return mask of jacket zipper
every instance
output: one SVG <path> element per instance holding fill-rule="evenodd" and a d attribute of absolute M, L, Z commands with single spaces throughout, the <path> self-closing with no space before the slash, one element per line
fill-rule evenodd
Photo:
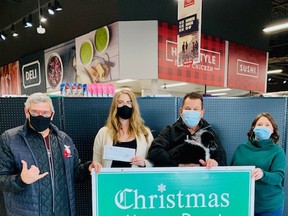
<path fill-rule="evenodd" d="M 55 191 L 54 178 L 53 159 L 52 150 L 51 150 L 52 148 L 50 140 L 50 137 L 49 139 L 49 149 L 46 145 L 47 154 L 49 162 L 49 167 L 51 175 L 51 179 L 52 193 L 52 208 L 54 214 L 55 211 Z"/>

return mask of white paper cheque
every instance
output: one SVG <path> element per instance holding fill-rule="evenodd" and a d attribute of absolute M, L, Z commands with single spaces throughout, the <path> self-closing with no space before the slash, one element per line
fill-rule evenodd
<path fill-rule="evenodd" d="M 104 149 L 104 159 L 109 160 L 115 160 L 119 161 L 130 162 L 133 157 L 135 156 L 135 151 L 137 150 L 130 148 L 119 147 L 113 146 L 105 146 Z"/>

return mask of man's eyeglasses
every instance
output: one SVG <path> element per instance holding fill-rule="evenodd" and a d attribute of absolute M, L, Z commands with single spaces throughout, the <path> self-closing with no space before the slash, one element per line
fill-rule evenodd
<path fill-rule="evenodd" d="M 43 116 L 43 117 L 47 118 L 51 117 L 52 113 L 51 111 L 47 111 L 35 110 L 30 110 L 29 112 L 31 116 L 35 117 L 39 116 Z"/>
<path fill-rule="evenodd" d="M 118 102 L 117 100 L 118 107 L 121 107 L 125 105 L 129 107 L 132 107 L 132 103 L 133 105 L 132 101 L 125 101 L 127 102 L 120 100 Z"/>

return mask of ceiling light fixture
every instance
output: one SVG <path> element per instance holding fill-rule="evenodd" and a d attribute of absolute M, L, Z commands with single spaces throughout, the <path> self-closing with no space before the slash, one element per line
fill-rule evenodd
<path fill-rule="evenodd" d="M 41 21 L 41 17 L 42 17 L 40 4 L 40 0 L 38 0 L 38 5 L 39 19 L 39 26 L 37 28 L 37 33 L 39 34 L 43 34 L 47 31 L 46 30 L 43 26 L 42 28 Z"/>
<path fill-rule="evenodd" d="M 32 19 L 32 15 L 31 13 L 28 17 L 27 23 L 28 27 L 32 27 L 33 26 Z"/>
<path fill-rule="evenodd" d="M 13 37 L 17 37 L 18 35 L 18 34 L 15 30 L 15 26 L 13 23 L 11 26 L 11 33 Z"/>
<path fill-rule="evenodd" d="M 227 93 L 226 93 L 222 92 L 224 93 L 220 93 L 210 94 L 213 96 L 220 96 L 227 95 Z"/>
<path fill-rule="evenodd" d="M 6 40 L 7 38 L 7 36 L 5 32 L 10 30 L 13 37 L 17 37 L 18 36 L 18 32 L 14 29 L 17 24 L 21 24 L 21 21 L 23 26 L 23 27 L 28 28 L 33 26 L 32 20 L 32 16 L 33 16 L 38 13 L 39 13 L 39 26 L 37 27 L 37 31 L 39 34 L 43 34 L 47 31 L 46 30 L 42 25 L 42 23 L 44 23 L 48 20 L 44 17 L 43 13 L 40 3 L 41 0 L 38 0 L 38 8 L 34 10 L 29 14 L 22 17 L 15 21 L 11 24 L 11 27 L 9 26 L 4 27 L 0 32 L 0 40 Z M 58 11 L 64 10 L 63 9 L 59 1 L 60 0 L 53 0 L 54 4 L 53 6 L 52 0 L 50 1 L 52 2 L 46 2 L 42 7 L 48 7 L 48 10 L 49 14 L 55 14 L 56 9 Z"/>
<path fill-rule="evenodd" d="M 32 27 L 33 26 L 32 21 L 32 14 L 30 14 L 27 19 L 25 16 L 23 19 L 23 26 L 26 28 Z"/>
<path fill-rule="evenodd" d="M 132 79 L 122 79 L 124 80 L 119 80 L 115 82 L 118 83 L 124 83 L 136 81 Z"/>
<path fill-rule="evenodd" d="M 132 91 L 132 88 L 128 86 L 122 86 L 117 89 L 115 89 L 115 92 L 118 92 L 124 90 L 128 90 Z"/>
<path fill-rule="evenodd" d="M 6 40 L 7 36 L 7 35 L 3 30 L 0 35 L 0 36 L 2 40 Z"/>
<path fill-rule="evenodd" d="M 177 87 L 187 85 L 189 84 L 182 82 L 184 83 L 180 83 L 168 84 L 161 85 L 160 87 L 166 89 L 166 88 Z"/>
<path fill-rule="evenodd" d="M 50 15 L 54 15 L 55 13 L 54 8 L 51 3 L 50 1 L 48 4 L 48 12 Z"/>
<path fill-rule="evenodd" d="M 205 92 L 210 93 L 219 92 L 223 92 L 233 90 L 229 88 L 224 88 L 226 89 L 218 89 L 208 90 Z"/>
<path fill-rule="evenodd" d="M 44 17 L 43 12 L 41 7 L 40 10 L 40 19 L 41 23 L 46 23 L 47 19 L 47 18 Z"/>
<path fill-rule="evenodd" d="M 37 33 L 40 34 L 45 34 L 46 30 L 44 27 L 42 27 L 41 23 L 37 28 Z"/>
<path fill-rule="evenodd" d="M 267 33 L 271 33 L 280 32 L 282 30 L 288 29 L 288 20 L 286 19 L 284 20 L 278 21 L 275 23 L 271 25 L 270 25 L 263 29 L 264 32 Z"/>
<path fill-rule="evenodd" d="M 26 17 L 24 17 L 23 20 L 23 27 L 26 28 L 28 27 Z"/>
<path fill-rule="evenodd" d="M 267 75 L 268 74 L 280 73 L 284 71 L 281 69 L 277 69 L 273 70 L 267 71 Z"/>
<path fill-rule="evenodd" d="M 62 11 L 63 9 L 59 1 L 57 0 L 55 0 L 54 3 L 54 10 L 57 11 Z"/>

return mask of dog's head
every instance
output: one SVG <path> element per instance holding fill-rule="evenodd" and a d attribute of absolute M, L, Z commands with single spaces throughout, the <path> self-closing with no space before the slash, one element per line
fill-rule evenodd
<path fill-rule="evenodd" d="M 217 148 L 217 144 L 216 144 L 214 135 L 210 132 L 205 130 L 205 131 L 202 132 L 200 136 L 201 138 L 201 142 L 204 146 L 213 150 L 216 148 Z"/>

